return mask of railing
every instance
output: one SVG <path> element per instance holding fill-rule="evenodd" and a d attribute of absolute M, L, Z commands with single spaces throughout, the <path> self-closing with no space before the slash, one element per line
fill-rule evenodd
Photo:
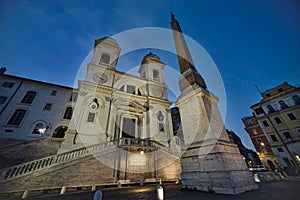
<path fill-rule="evenodd" d="M 117 146 L 123 146 L 146 147 L 152 147 L 159 150 L 164 152 L 179 159 L 181 154 L 180 155 L 180 151 L 173 149 L 167 147 L 155 141 L 147 139 L 123 138 L 115 140 L 90 146 L 59 154 L 39 159 L 29 162 L 18 165 L 4 169 L 0 171 L 0 181 L 4 181 L 34 172 L 48 167 L 53 166 L 73 160 L 84 157 L 90 155 L 94 153 L 100 152 L 111 149 Z"/>
<path fill-rule="evenodd" d="M 176 157 L 176 158 L 180 158 L 181 154 L 181 152 L 175 149 L 170 148 L 158 142 L 152 140 L 146 139 L 128 138 L 121 138 L 117 140 L 118 142 L 118 146 L 122 146 L 124 147 L 128 146 L 141 147 L 152 147 L 156 149 L 160 150 L 166 153 Z"/>
<path fill-rule="evenodd" d="M 102 143 L 98 144 L 86 147 L 85 147 L 71 151 L 47 157 L 29 162 L 18 165 L 8 168 L 4 169 L 0 171 L 0 181 L 11 179 L 17 177 L 34 172 L 35 171 L 40 170 L 45 168 L 63 163 L 69 161 L 84 157 L 93 153 L 101 152 L 101 151 L 110 149 L 116 146 L 114 145 L 115 141 L 108 141 L 110 142 Z"/>
<path fill-rule="evenodd" d="M 145 147 L 154 147 L 154 142 L 152 140 L 146 139 L 129 138 L 121 138 L 117 140 L 118 142 L 118 146 L 128 146 Z"/>

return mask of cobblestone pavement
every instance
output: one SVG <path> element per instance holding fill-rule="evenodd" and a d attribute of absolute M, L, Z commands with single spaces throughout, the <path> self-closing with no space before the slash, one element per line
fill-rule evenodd
<path fill-rule="evenodd" d="M 186 190 L 181 189 L 181 185 L 163 185 L 165 198 L 167 200 L 197 200 L 201 199 L 218 200 L 239 200 L 237 199 L 246 200 L 280 200 L 284 199 L 293 200 L 299 199 L 300 180 L 293 179 L 295 180 L 287 180 L 267 182 L 261 183 L 259 186 L 259 190 L 244 193 L 236 196 L 230 195 L 225 195 L 210 193 L 196 191 Z M 103 195 L 103 200 L 108 200 L 112 199 L 123 200 L 152 199 L 156 199 L 155 189 L 156 185 L 146 185 L 148 186 L 125 187 L 118 189 L 113 188 L 107 189 L 102 189 Z M 56 194 L 52 194 L 28 197 L 27 200 L 93 200 L 93 196 L 94 192 L 86 191 L 79 191 L 77 192 L 67 193 L 63 195 Z M 0 196 L 0 199 L 11 200 L 21 199 L 22 198 L 8 197 Z"/>

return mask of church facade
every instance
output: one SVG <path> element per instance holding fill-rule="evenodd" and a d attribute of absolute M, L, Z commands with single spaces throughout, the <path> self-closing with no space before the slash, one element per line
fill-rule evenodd
<path fill-rule="evenodd" d="M 250 190 L 257 189 L 255 182 L 236 146 L 230 142 L 217 106 L 218 98 L 208 91 L 205 81 L 198 72 L 193 62 L 178 22 L 171 13 L 171 23 L 180 71 L 179 86 L 181 93 L 175 104 L 179 108 L 182 125 L 182 137 L 174 136 L 170 107 L 172 103 L 168 100 L 167 87 L 164 74 L 164 64 L 159 57 L 150 52 L 142 59 L 138 77 L 118 71 L 116 67 L 121 49 L 114 39 L 105 37 L 95 41 L 92 61 L 88 64 L 85 79 L 78 82 L 78 88 L 73 91 L 66 89 L 67 96 L 71 96 L 71 101 L 66 103 L 62 101 L 64 108 L 56 113 L 60 124 L 61 116 L 69 122 L 67 129 L 61 130 L 51 136 L 62 138 L 56 154 L 9 167 L 0 171 L 0 183 L 4 185 L 0 190 L 24 190 L 30 188 L 45 188 L 63 186 L 82 186 L 122 182 L 156 181 L 160 179 L 169 181 L 181 179 L 183 188 L 229 194 L 237 194 Z M 22 125 L 30 110 L 19 114 L 12 110 L 10 115 L 6 116 L 5 126 L 13 126 L 17 129 Z M 41 134 L 51 131 L 46 122 L 34 127 L 32 130 Z M 28 98 L 32 103 L 38 92 L 33 93 L 33 89 Z"/>

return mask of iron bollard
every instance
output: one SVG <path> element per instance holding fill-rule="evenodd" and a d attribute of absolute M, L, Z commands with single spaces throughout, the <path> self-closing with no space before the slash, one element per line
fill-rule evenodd
<path fill-rule="evenodd" d="M 102 191 L 101 190 L 97 190 L 94 195 L 93 200 L 102 200 Z"/>

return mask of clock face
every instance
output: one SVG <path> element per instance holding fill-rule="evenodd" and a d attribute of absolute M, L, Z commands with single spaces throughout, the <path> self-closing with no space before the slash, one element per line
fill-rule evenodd
<path fill-rule="evenodd" d="M 160 89 L 155 89 L 153 92 L 153 94 L 157 97 L 163 97 L 163 93 L 164 94 L 162 90 Z"/>
<path fill-rule="evenodd" d="M 102 73 L 95 73 L 93 76 L 93 80 L 97 83 L 105 83 L 107 80 L 108 79 L 106 75 Z"/>

